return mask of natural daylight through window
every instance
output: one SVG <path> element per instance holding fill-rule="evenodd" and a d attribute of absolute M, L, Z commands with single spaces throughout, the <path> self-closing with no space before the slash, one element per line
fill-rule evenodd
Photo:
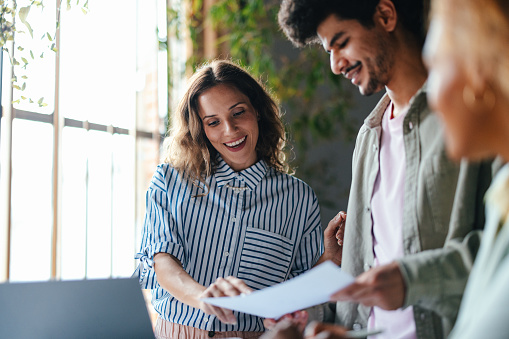
<path fill-rule="evenodd" d="M 80 5 L 72 3 L 69 10 L 65 0 L 44 1 L 44 9 L 32 7 L 27 18 L 33 30 L 33 39 L 27 32 L 16 34 L 11 51 L 15 51 L 14 58 L 29 61 L 25 70 L 23 62 L 13 70 L 7 52 L 3 51 L 2 76 L 2 112 L 0 142 L 0 280 L 21 281 L 121 277 L 130 276 L 135 268 L 134 255 L 138 246 L 145 208 L 144 197 L 147 186 L 158 162 L 161 136 L 164 132 L 168 90 L 166 49 L 159 46 L 166 41 L 166 2 L 162 0 L 88 0 L 88 13 L 84 14 Z M 26 81 L 23 92 L 13 87 L 12 74 L 16 75 L 18 86 Z M 59 6 L 61 5 L 59 30 L 55 32 Z M 27 6 L 28 2 L 18 1 L 18 7 Z M 49 49 L 54 42 L 55 52 Z"/>

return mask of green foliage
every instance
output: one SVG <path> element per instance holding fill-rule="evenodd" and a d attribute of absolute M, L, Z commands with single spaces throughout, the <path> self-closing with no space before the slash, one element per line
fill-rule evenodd
<path fill-rule="evenodd" d="M 254 76 L 268 75 L 267 81 L 270 88 L 276 88 L 277 79 L 273 76 L 276 74 L 276 67 L 274 57 L 272 50 L 273 39 L 277 32 L 277 27 L 275 19 L 277 12 L 277 6 L 271 5 L 264 5 L 264 1 L 249 1 L 219 0 L 210 10 L 209 15 L 214 26 L 218 29 L 224 30 L 227 32 L 217 40 L 219 44 L 225 42 L 229 44 L 229 50 L 232 57 L 240 61 L 249 67 Z"/>
<path fill-rule="evenodd" d="M 21 53 L 17 59 L 11 49 L 13 39 L 15 34 L 24 34 L 29 33 L 32 40 L 34 38 L 32 26 L 29 22 L 29 15 L 31 10 L 36 9 L 44 10 L 44 1 L 29 1 L 27 5 L 23 7 L 18 7 L 18 2 L 15 0 L 0 0 L 0 24 L 1 28 L 0 43 L 0 48 L 9 54 L 10 61 L 13 66 L 20 66 L 25 70 L 31 61 L 28 60 L 35 60 L 34 53 L 31 49 L 26 49 L 22 46 L 16 46 L 17 50 Z M 59 27 L 59 15 L 56 20 L 55 31 L 51 32 L 47 32 L 39 39 L 48 41 L 48 49 L 56 53 L 57 51 L 55 40 L 57 31 Z M 67 0 L 67 10 L 74 6 L 80 6 L 83 13 L 88 13 L 88 0 Z M 25 96 L 21 95 L 19 99 L 13 100 L 13 103 L 18 103 L 22 100 L 28 100 L 29 103 L 36 103 L 40 108 L 48 105 L 43 102 L 43 98 L 38 99 L 37 102 Z M 19 84 L 15 73 L 12 78 L 13 88 L 23 92 L 26 88 L 26 82 Z M 39 57 L 44 58 L 44 52 L 42 52 Z M 26 80 L 28 76 L 23 76 L 22 79 Z M 62 0 L 60 0 L 60 7 L 62 4 Z"/>

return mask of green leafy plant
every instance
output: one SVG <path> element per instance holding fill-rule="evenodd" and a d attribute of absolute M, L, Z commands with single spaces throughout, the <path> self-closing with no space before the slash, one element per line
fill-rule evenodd
<path fill-rule="evenodd" d="M 36 56 L 33 50 L 17 44 L 16 48 L 18 52 L 13 51 L 12 48 L 15 34 L 29 34 L 31 39 L 34 40 L 34 31 L 30 22 L 29 15 L 31 11 L 36 9 L 40 10 L 44 10 L 44 1 L 23 1 L 24 6 L 18 6 L 18 1 L 14 0 L 0 0 L 0 24 L 1 28 L 0 45 L 3 51 L 6 51 L 12 65 L 15 66 L 12 81 L 12 87 L 20 91 L 24 91 L 27 86 L 26 82 L 28 75 L 23 75 L 18 78 L 16 74 L 16 66 L 26 70 L 30 62 L 35 59 L 44 57 L 44 52 Z M 40 39 L 47 42 L 47 49 L 52 52 L 57 52 L 56 41 L 56 33 L 59 27 L 60 20 L 59 11 L 57 17 L 55 24 L 55 30 L 51 32 L 45 32 Z M 84 1 L 76 0 L 66 0 L 66 7 L 68 10 L 73 6 L 79 6 L 84 14 L 88 13 L 88 0 Z M 26 100 L 41 107 L 46 106 L 42 97 L 37 100 L 22 95 L 14 101 L 12 103 L 18 103 L 22 100 Z M 63 0 L 60 0 L 60 7 L 61 9 Z"/>

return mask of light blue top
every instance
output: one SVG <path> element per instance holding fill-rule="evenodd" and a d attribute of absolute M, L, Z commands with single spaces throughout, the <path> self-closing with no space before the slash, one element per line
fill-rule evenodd
<path fill-rule="evenodd" d="M 140 252 L 135 257 L 141 260 L 137 270 L 143 288 L 153 289 L 153 304 L 160 317 L 169 321 L 206 330 L 223 331 L 264 331 L 262 319 L 255 316 L 234 312 L 237 319 L 237 325 L 221 323 L 218 319 L 179 301 L 158 284 L 152 267 L 154 254 L 160 252 L 169 253 L 181 261 L 185 270 L 200 284 L 208 286 L 219 277 L 235 276 L 243 280 L 253 289 L 259 289 L 276 284 L 296 276 L 311 268 L 323 252 L 323 239 L 318 201 L 312 189 L 298 178 L 271 169 L 263 160 L 240 172 L 235 172 L 220 157 L 216 172 L 206 180 L 211 189 L 205 196 L 199 197 L 204 191 L 186 179 L 168 164 L 159 165 L 148 190 L 145 221 Z"/>
<path fill-rule="evenodd" d="M 476 338 L 504 339 L 509 338 L 509 222 L 506 218 L 509 208 L 509 167 L 507 164 L 498 174 L 487 194 L 487 220 L 480 248 L 467 284 L 456 324 L 449 338 L 467 339 Z"/>

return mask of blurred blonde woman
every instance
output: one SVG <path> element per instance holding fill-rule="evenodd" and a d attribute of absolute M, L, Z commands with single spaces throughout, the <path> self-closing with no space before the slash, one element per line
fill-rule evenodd
<path fill-rule="evenodd" d="M 433 0 L 432 5 L 432 17 L 424 54 L 425 61 L 429 68 L 428 97 L 430 104 L 441 116 L 446 126 L 446 139 L 449 156 L 458 159 L 465 157 L 475 161 L 499 155 L 505 162 L 509 161 L 509 0 Z M 487 208 L 487 220 L 481 246 L 468 281 L 458 318 L 450 338 L 509 338 L 509 168 L 507 164 L 498 174 L 486 196 Z"/>
<path fill-rule="evenodd" d="M 158 314 L 155 332 L 157 338 L 257 338 L 265 331 L 262 318 L 212 306 L 200 300 L 206 297 L 233 296 L 270 286 L 294 277 L 315 265 L 323 251 L 323 240 L 318 202 L 313 190 L 303 182 L 288 174 L 288 166 L 284 151 L 285 135 L 279 108 L 265 89 L 242 68 L 228 61 L 214 61 L 198 70 L 189 81 L 189 86 L 172 118 L 172 127 L 167 144 L 165 163 L 158 166 L 147 193 L 146 214 L 140 251 L 137 255 L 140 262 L 137 272 L 143 287 L 153 289 L 153 305 Z"/>

